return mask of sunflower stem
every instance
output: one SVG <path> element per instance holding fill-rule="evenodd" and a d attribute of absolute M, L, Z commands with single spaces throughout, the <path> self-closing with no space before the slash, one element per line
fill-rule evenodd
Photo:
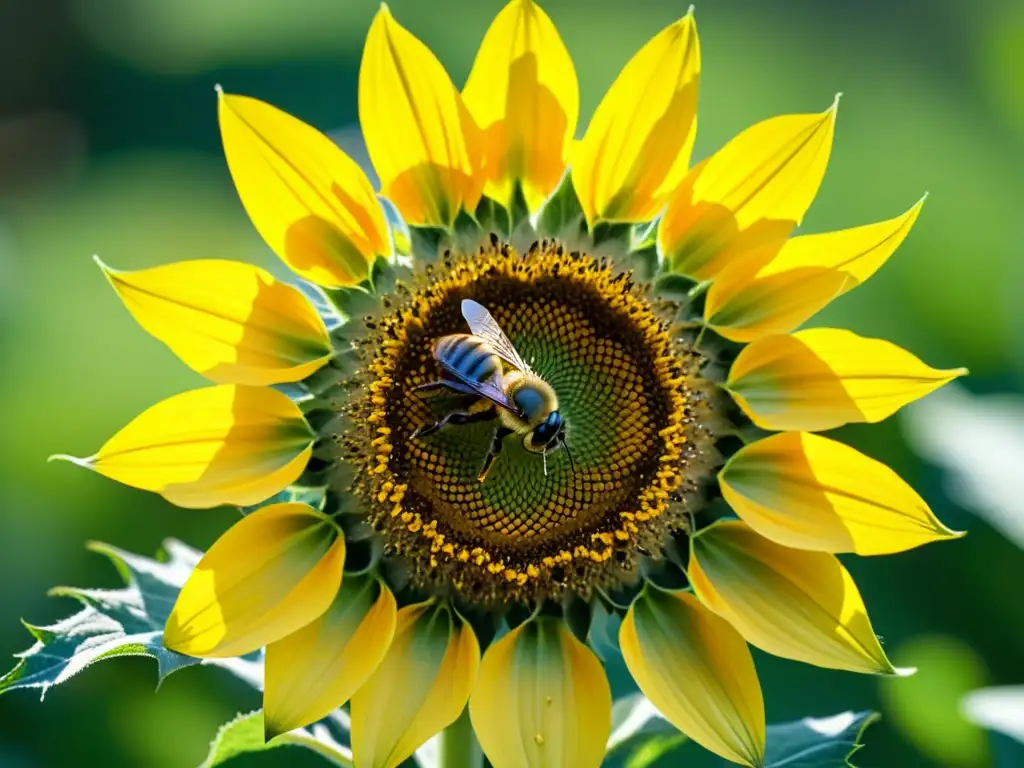
<path fill-rule="evenodd" d="M 455 722 L 441 733 L 440 740 L 439 768 L 483 768 L 483 753 L 473 731 L 467 706 Z"/>

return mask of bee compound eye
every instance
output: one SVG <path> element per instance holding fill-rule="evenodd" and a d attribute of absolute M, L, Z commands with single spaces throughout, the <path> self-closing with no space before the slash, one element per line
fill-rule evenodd
<path fill-rule="evenodd" d="M 555 438 L 557 433 L 549 419 L 534 429 L 533 442 L 540 445 L 549 445 Z"/>

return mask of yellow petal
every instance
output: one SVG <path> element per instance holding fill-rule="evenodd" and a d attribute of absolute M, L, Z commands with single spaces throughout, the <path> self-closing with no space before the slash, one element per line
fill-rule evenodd
<path fill-rule="evenodd" d="M 883 222 L 827 233 L 800 236 L 788 240 L 775 257 L 759 270 L 758 276 L 762 277 L 803 267 L 820 267 L 841 270 L 853 278 L 844 286 L 843 293 L 865 281 L 886 262 L 906 237 L 917 218 L 926 198 L 922 199 L 901 216 Z"/>
<path fill-rule="evenodd" d="M 727 622 L 702 606 L 693 595 L 683 592 L 670 594 L 649 587 L 631 606 L 621 626 L 619 640 L 625 663 L 641 690 L 672 724 L 685 734 L 715 754 L 742 765 L 759 766 L 763 763 L 765 743 L 765 716 L 761 690 L 750 652 L 744 640 Z"/>
<path fill-rule="evenodd" d="M 381 180 L 383 194 L 396 204 L 408 224 L 450 227 L 462 207 L 473 212 L 479 199 L 484 181 L 481 167 L 479 130 L 441 64 L 425 45 L 394 20 L 386 4 L 382 4 L 368 32 L 359 75 L 359 116 L 370 157 Z"/>
<path fill-rule="evenodd" d="M 511 0 L 493 21 L 484 38 L 462 94 L 465 105 L 482 131 L 482 148 L 487 181 L 485 193 L 507 206 L 512 200 L 515 182 L 520 182 L 530 211 L 537 210 L 556 188 L 565 171 L 568 145 L 574 135 L 579 109 L 578 83 L 572 61 L 555 27 L 545 12 L 531 0 Z"/>
<path fill-rule="evenodd" d="M 495 768 L 595 768 L 601 764 L 611 725 L 611 699 L 610 690 L 602 665 L 590 650 L 576 639 L 561 622 L 541 617 L 522 625 L 488 648 L 480 667 L 480 674 L 470 702 L 472 724 L 486 756 Z"/>
<path fill-rule="evenodd" d="M 690 13 L 657 34 L 627 63 L 595 111 L 584 137 L 572 151 L 572 178 L 588 223 L 592 225 L 599 221 L 646 221 L 654 219 L 687 172 L 696 130 L 696 107 L 701 63 L 698 37 L 694 16 Z"/>
<path fill-rule="evenodd" d="M 167 648 L 184 654 L 206 658 L 221 658 L 247 654 L 294 632 L 318 618 L 331 606 L 341 583 L 346 544 L 335 525 L 321 513 L 304 504 L 287 502 L 266 506 L 246 516 L 224 533 L 202 558 L 180 592 L 166 624 L 163 641 Z"/>
<path fill-rule="evenodd" d="M 841 292 L 849 277 L 844 271 L 814 267 L 805 267 L 752 278 L 743 269 L 727 270 L 709 288 L 705 304 L 705 322 L 722 336 L 733 341 L 747 343 L 762 336 L 792 331 L 820 310 Z"/>
<path fill-rule="evenodd" d="M 809 433 L 789 432 L 771 436 L 744 447 L 730 459 L 718 477 L 724 498 L 748 525 L 763 536 L 788 547 L 837 553 L 852 552 L 862 555 L 888 554 L 907 550 L 927 543 L 961 535 L 944 526 L 917 493 L 886 466 L 841 443 Z"/>
<path fill-rule="evenodd" d="M 350 286 L 365 280 L 376 257 L 390 254 L 384 213 L 364 172 L 333 141 L 309 125 L 268 104 L 248 97 L 220 93 L 218 110 L 221 133 L 228 166 L 242 202 L 252 222 L 272 250 L 297 274 L 312 282 L 329 287 Z"/>
<path fill-rule="evenodd" d="M 148 332 L 168 345 L 187 365 L 216 382 L 261 385 L 299 381 L 316 371 L 331 357 L 331 345 L 324 323 L 300 290 L 279 282 L 264 270 L 237 261 L 203 260 L 177 263 L 133 272 L 113 270 L 100 263 L 102 270 L 129 311 Z"/>
<path fill-rule="evenodd" d="M 778 241 L 777 245 L 802 218 L 817 193 L 827 165 L 833 137 L 838 100 L 824 113 L 779 116 L 759 123 L 741 133 L 710 158 L 692 171 L 672 196 L 659 226 L 658 243 L 670 270 L 704 280 L 712 279 L 728 265 L 734 265 L 745 255 L 734 247 L 737 238 L 743 238 L 748 249 L 754 250 L 765 241 Z"/>
<path fill-rule="evenodd" d="M 397 610 L 395 600 L 388 587 L 369 577 L 348 575 L 330 608 L 317 619 L 301 629 L 267 646 L 265 663 L 266 675 L 264 697 L 265 726 L 267 738 L 316 722 L 347 701 L 370 676 L 386 653 L 395 631 Z"/>
<path fill-rule="evenodd" d="M 823 667 L 878 674 L 897 674 L 875 637 L 860 594 L 848 572 L 833 555 L 785 548 L 764 538 L 739 520 L 710 525 L 691 540 L 690 581 L 701 602 L 730 623 L 749 643 L 775 655 Z"/>
<path fill-rule="evenodd" d="M 298 479 L 310 458 L 314 436 L 297 406 L 284 395 L 270 388 L 221 385 L 177 394 L 147 409 L 103 445 L 96 455 L 83 459 L 60 455 L 51 458 L 67 459 L 127 485 L 159 493 L 172 503 L 182 507 L 203 508 L 224 504 L 253 505 L 263 501 Z"/>
<path fill-rule="evenodd" d="M 408 758 L 418 747 L 457 719 L 464 709 L 479 667 L 480 649 L 473 630 L 450 611 L 427 603 L 404 607 L 398 614 L 394 638 L 386 655 L 371 677 L 351 698 L 352 746 L 355 764 L 367 768 L 393 768 Z"/>
<path fill-rule="evenodd" d="M 821 431 L 856 422 L 878 422 L 908 403 L 924 396 L 967 371 L 963 368 L 946 370 L 932 369 L 910 353 L 887 341 L 865 338 L 846 330 L 828 329 L 808 329 L 789 336 L 780 335 L 761 338 L 744 348 L 732 365 L 726 387 L 753 422 L 763 429 Z"/>

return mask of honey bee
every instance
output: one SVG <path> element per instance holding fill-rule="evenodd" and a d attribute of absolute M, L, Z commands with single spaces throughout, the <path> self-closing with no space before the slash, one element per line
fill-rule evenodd
<path fill-rule="evenodd" d="M 526 451 L 541 454 L 547 476 L 547 454 L 560 446 L 566 451 L 572 473 L 575 466 L 566 441 L 566 422 L 560 413 L 557 395 L 551 386 L 535 373 L 519 354 L 486 308 L 476 301 L 462 300 L 461 311 L 472 333 L 447 335 L 437 339 L 432 346 L 433 356 L 442 368 L 442 379 L 419 386 L 415 390 L 421 395 L 444 390 L 476 398 L 464 409 L 450 412 L 436 422 L 419 427 L 412 435 L 413 439 L 422 438 L 449 424 L 464 424 L 498 420 L 489 452 L 477 479 L 482 483 L 501 451 L 505 438 L 513 434 L 520 436 Z"/>

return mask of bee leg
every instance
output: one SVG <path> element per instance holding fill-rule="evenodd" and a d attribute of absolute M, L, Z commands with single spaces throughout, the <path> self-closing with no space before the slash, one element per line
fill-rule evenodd
<path fill-rule="evenodd" d="M 496 414 L 494 409 L 490 408 L 482 411 L 471 412 L 455 411 L 446 415 L 436 422 L 432 424 L 422 426 L 416 429 L 410 439 L 422 438 L 431 434 L 448 424 L 452 424 L 457 425 L 477 422 L 488 421 L 494 418 Z"/>
<path fill-rule="evenodd" d="M 497 428 L 495 431 L 491 446 L 483 467 L 478 476 L 478 482 L 483 483 L 497 456 L 501 453 L 503 446 L 503 441 L 508 435 L 512 434 L 512 430 L 502 426 Z"/>

